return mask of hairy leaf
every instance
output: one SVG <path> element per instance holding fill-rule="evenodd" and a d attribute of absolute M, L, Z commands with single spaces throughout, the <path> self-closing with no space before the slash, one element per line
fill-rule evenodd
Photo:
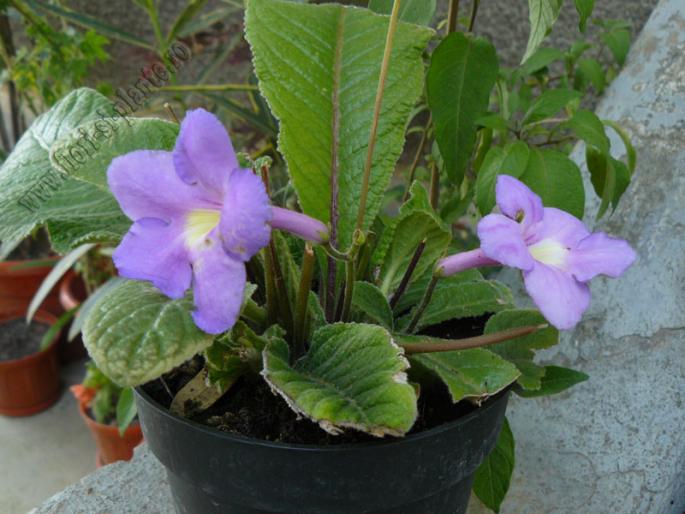
<path fill-rule="evenodd" d="M 246 12 L 246 34 L 253 52 L 255 69 L 261 90 L 280 124 L 279 147 L 288 165 L 288 170 L 304 212 L 325 222 L 331 221 L 331 210 L 338 219 L 338 244 L 344 247 L 350 244 L 356 219 L 380 70 L 389 20 L 370 11 L 336 4 L 308 5 L 276 0 L 248 0 Z M 397 29 L 384 92 L 365 217 L 365 229 L 372 223 L 381 205 L 382 197 L 403 147 L 405 126 L 412 109 L 422 90 L 424 73 L 421 55 L 433 32 L 428 28 L 400 22 Z"/>
<path fill-rule="evenodd" d="M 391 330 L 393 327 L 393 315 L 387 299 L 380 289 L 368 282 L 356 281 L 354 289 L 352 303 L 356 313 L 363 317 L 365 316 Z"/>
<path fill-rule="evenodd" d="M 515 447 L 514 438 L 508 420 L 505 418 L 495 447 L 489 456 L 485 459 L 476 472 L 473 487 L 473 492 L 487 507 L 498 514 L 509 487 L 515 463 Z"/>
<path fill-rule="evenodd" d="M 413 387 L 407 383 L 406 371 L 408 364 L 401 349 L 394 344 L 389 333 L 383 327 L 360 324 L 338 324 L 325 326 L 314 333 L 308 353 L 293 365 L 289 365 L 289 350 L 285 341 L 272 341 L 265 350 L 263 375 L 274 391 L 285 399 L 294 411 L 316 422 L 325 430 L 333 434 L 339 434 L 344 428 L 353 428 L 380 437 L 387 435 L 401 436 L 411 428 L 417 416 L 416 393 Z"/>

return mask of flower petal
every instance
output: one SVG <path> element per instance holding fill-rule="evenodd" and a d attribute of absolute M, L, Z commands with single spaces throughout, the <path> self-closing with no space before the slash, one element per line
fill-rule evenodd
<path fill-rule="evenodd" d="M 271 229 L 268 223 L 271 219 L 272 213 L 265 187 L 260 177 L 256 176 L 251 170 L 238 168 L 234 171 L 229 180 L 222 210 L 219 228 L 224 250 L 236 259 L 247 261 L 261 249 L 268 244 L 271 233 Z"/>
<path fill-rule="evenodd" d="M 527 243 L 531 245 L 544 240 L 549 239 L 560 243 L 569 249 L 575 248 L 579 242 L 590 234 L 583 222 L 574 216 L 562 210 L 555 208 L 544 208 L 544 213 L 543 220 L 539 223 L 529 228 L 526 234 Z"/>
<path fill-rule="evenodd" d="M 577 247 L 570 253 L 570 271 L 578 281 L 586 282 L 600 274 L 616 278 L 623 274 L 626 270 L 636 259 L 636 253 L 626 241 L 610 237 L 601 231 L 590 235 L 578 243 Z"/>
<path fill-rule="evenodd" d="M 111 163 L 107 171 L 108 185 L 125 214 L 134 221 L 148 217 L 162 219 L 169 222 L 194 208 L 208 208 L 214 206 L 200 188 L 191 186 L 180 180 L 175 172 L 171 152 L 142 150 L 132 152 L 116 158 Z"/>
<path fill-rule="evenodd" d="M 216 116 L 202 109 L 196 109 L 188 112 L 181 124 L 180 131 L 173 154 L 173 161 L 179 177 L 188 184 L 198 183 L 204 187 L 208 193 L 214 195 L 215 200 L 220 199 L 227 180 L 232 171 L 238 168 L 238 161 L 228 134 L 225 128 Z"/>
<path fill-rule="evenodd" d="M 239 315 L 243 300 L 243 294 L 246 282 L 246 273 L 244 263 L 229 256 L 224 250 L 218 240 L 214 239 L 209 247 L 194 253 L 192 259 L 194 284 L 193 282 L 194 300 L 196 309 L 193 313 L 193 317 L 198 327 L 210 334 L 219 334 L 231 328 L 235 323 Z"/>
<path fill-rule="evenodd" d="M 539 309 L 547 320 L 558 329 L 566 330 L 574 327 L 580 320 L 582 315 L 589 305 L 590 301 L 590 290 L 586 284 L 578 281 L 570 274 L 552 267 L 537 262 L 532 270 L 524 273 L 524 280 L 527 291 Z"/>
<path fill-rule="evenodd" d="M 192 273 L 189 258 L 182 241 L 181 230 L 177 223 L 170 224 L 157 218 L 142 218 L 134 223 L 113 254 L 113 260 L 120 275 L 126 278 L 150 281 L 162 292 L 172 298 L 181 298 L 190 286 Z"/>
<path fill-rule="evenodd" d="M 515 178 L 508 175 L 501 175 L 497 177 L 496 188 L 496 197 L 497 203 L 502 213 L 513 220 L 521 221 L 524 227 L 528 227 L 542 220 L 543 216 L 543 206 L 541 198 L 523 183 Z"/>
<path fill-rule="evenodd" d="M 486 256 L 503 264 L 525 270 L 533 269 L 534 261 L 523 238 L 522 227 L 515 221 L 505 216 L 498 214 L 491 214 L 486 216 L 478 223 L 477 232 L 481 242 L 481 248 Z"/>

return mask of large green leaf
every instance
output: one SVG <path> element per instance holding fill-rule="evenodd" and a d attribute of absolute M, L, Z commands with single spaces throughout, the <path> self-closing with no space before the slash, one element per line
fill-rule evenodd
<path fill-rule="evenodd" d="M 559 151 L 545 148 L 531 148 L 527 167 L 520 179 L 542 198 L 545 207 L 555 207 L 570 213 L 579 219 L 583 218 L 585 206 L 585 192 L 581 172 L 577 165 L 565 154 Z"/>
<path fill-rule="evenodd" d="M 528 0 L 529 8 L 530 32 L 526 50 L 521 62 L 525 62 L 537 49 L 545 38 L 551 31 L 554 24 L 558 18 L 562 3 L 562 0 Z"/>
<path fill-rule="evenodd" d="M 389 333 L 379 326 L 339 323 L 321 328 L 314 333 L 308 353 L 293 365 L 289 365 L 289 350 L 285 341 L 272 341 L 264 351 L 264 369 L 262 374 L 275 392 L 282 396 L 295 411 L 318 423 L 323 429 L 333 434 L 338 434 L 345 428 L 353 428 L 380 437 L 387 435 L 403 436 L 412 426 L 417 416 L 416 393 L 413 387 L 407 383 L 406 371 L 408 363 L 399 347 L 394 344 Z"/>
<path fill-rule="evenodd" d="M 13 248 L 35 228 L 51 220 L 68 224 L 69 238 L 82 240 L 90 232 L 82 220 L 97 216 L 102 222 L 97 230 L 107 231 L 107 225 L 120 225 L 123 216 L 111 195 L 100 191 L 91 186 L 69 178 L 52 167 L 49 158 L 49 150 L 53 143 L 85 122 L 113 115 L 110 102 L 100 94 L 90 89 L 78 89 L 59 101 L 51 110 L 37 118 L 20 140 L 0 169 L 0 240 L 2 244 L 0 258 L 6 257 Z"/>
<path fill-rule="evenodd" d="M 262 92 L 280 123 L 279 147 L 287 162 L 289 172 L 304 212 L 325 222 L 331 221 L 332 198 L 337 206 L 339 244 L 344 247 L 350 243 L 356 219 L 380 70 L 389 20 L 370 11 L 336 4 L 308 5 L 278 0 L 248 0 L 246 12 L 246 34 L 253 52 L 255 69 Z M 365 217 L 365 228 L 371 224 L 380 207 L 382 198 L 403 147 L 405 126 L 412 109 L 422 90 L 424 73 L 421 55 L 433 33 L 429 28 L 400 22 L 396 33 L 385 86 Z M 337 181 L 338 194 L 333 194 L 332 182 Z"/>
<path fill-rule="evenodd" d="M 105 118 L 85 123 L 80 126 L 78 131 L 72 132 L 54 142 L 50 151 L 50 159 L 53 166 L 67 175 L 88 182 L 109 193 L 106 171 L 109 165 L 114 158 L 136 150 L 171 150 L 175 143 L 179 129 L 177 124 L 154 118 L 133 118 L 129 119 L 117 118 Z M 80 150 L 85 139 L 94 145 L 93 154 L 81 164 L 74 158 L 74 154 Z M 141 174 L 146 171 L 141 169 Z"/>
<path fill-rule="evenodd" d="M 400 6 L 400 19 L 407 22 L 425 25 L 429 25 L 435 13 L 436 9 L 437 0 L 402 0 Z M 393 8 L 394 0 L 369 0 L 368 8 L 380 14 L 390 14 Z"/>
<path fill-rule="evenodd" d="M 455 32 L 444 39 L 433 53 L 427 77 L 427 95 L 434 122 L 436 139 L 450 180 L 457 185 L 461 182 L 476 142 L 476 121 L 484 115 L 487 110 L 491 91 L 497 78 L 498 70 L 498 62 L 495 48 L 489 41 L 472 35 Z"/>
<path fill-rule="evenodd" d="M 489 349 L 514 364 L 522 374 L 517 381 L 524 389 L 531 390 L 541 389 L 541 380 L 545 372 L 544 368 L 537 365 L 532 361 L 535 355 L 534 350 L 549 348 L 558 342 L 559 333 L 554 327 L 548 326 L 530 334 L 490 346 Z M 511 309 L 498 312 L 488 320 L 484 332 L 488 334 L 519 327 L 541 325 L 547 323 L 543 316 L 536 310 L 530 309 Z"/>
<path fill-rule="evenodd" d="M 190 315 L 194 305 L 189 297 L 173 300 L 161 293 L 149 283 L 140 281 L 122 281 L 106 291 L 92 307 L 83 327 L 83 338 L 90 355 L 102 371 L 119 385 L 135 386 L 157 378 L 185 361 L 211 344 L 214 337 L 198 329 Z"/>
<path fill-rule="evenodd" d="M 411 366 L 418 365 L 429 370 L 437 375 L 447 386 L 454 403 L 466 399 L 479 404 L 491 396 L 499 392 L 515 381 L 520 374 L 516 366 L 494 353 L 482 348 L 475 348 L 460 351 L 425 353 L 412 354 L 410 358 Z M 420 341 L 421 337 L 411 338 Z"/>
<path fill-rule="evenodd" d="M 473 492 L 487 507 L 499 514 L 500 507 L 508 491 L 515 463 L 515 447 L 514 438 L 508 421 L 505 417 L 496 445 L 491 453 L 481 464 L 476 473 L 473 486 Z"/>
<path fill-rule="evenodd" d="M 522 141 L 518 141 L 502 146 L 494 146 L 488 152 L 478 173 L 476 183 L 476 202 L 481 214 L 487 214 L 494 208 L 496 201 L 496 182 L 499 175 L 504 174 L 519 178 L 526 170 L 528 163 L 530 151 L 528 145 Z"/>

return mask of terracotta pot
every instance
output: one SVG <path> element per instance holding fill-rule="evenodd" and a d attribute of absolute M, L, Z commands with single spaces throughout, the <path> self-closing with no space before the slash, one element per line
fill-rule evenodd
<path fill-rule="evenodd" d="M 96 459 L 96 464 L 98 468 L 112 463 L 118 461 L 126 461 L 132 458 L 134 448 L 140 444 L 143 438 L 141 428 L 138 423 L 133 424 L 127 428 L 122 438 L 119 433 L 118 427 L 99 423 L 90 417 L 88 413 L 88 402 L 87 397 L 77 397 L 79 411 L 90 431 L 96 443 L 97 450 Z"/>
<path fill-rule="evenodd" d="M 60 283 L 59 288 L 59 301 L 64 311 L 67 311 L 79 306 L 87 297 L 85 286 L 80 276 L 72 271 L 69 271 Z M 80 335 L 76 337 L 73 341 L 69 342 L 66 335 L 66 330 L 64 336 L 60 341 L 58 348 L 59 357 L 61 363 L 66 364 L 82 360 L 88 355 Z"/>
<path fill-rule="evenodd" d="M 47 349 L 24 358 L 6 361 L 0 361 L 0 414 L 10 416 L 28 416 L 49 408 L 59 397 L 61 393 L 57 349 L 58 333 Z M 24 319 L 25 309 L 21 308 L 0 315 L 0 324 L 15 319 Z M 57 321 L 56 317 L 48 312 L 39 310 L 33 318 L 37 321 L 52 325 Z"/>
<path fill-rule="evenodd" d="M 41 266 L 21 267 L 31 261 L 2 261 L 0 265 L 0 313 L 15 312 L 22 309 L 26 310 L 36 292 L 45 278 L 51 270 L 52 266 Z M 61 315 L 63 311 L 60 305 L 57 291 L 53 290 L 42 305 L 41 308 L 57 316 Z M 44 260 L 56 260 L 59 258 L 41 259 Z"/>

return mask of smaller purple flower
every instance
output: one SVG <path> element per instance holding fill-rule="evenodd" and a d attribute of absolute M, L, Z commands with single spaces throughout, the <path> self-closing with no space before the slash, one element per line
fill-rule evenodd
<path fill-rule="evenodd" d="M 590 233 L 582 221 L 560 209 L 543 207 L 540 197 L 518 180 L 506 175 L 500 175 L 496 185 L 496 198 L 501 214 L 489 214 L 479 222 L 477 230 L 481 243 L 480 249 L 445 258 L 439 263 L 438 268 L 443 275 L 449 275 L 472 267 L 501 264 L 522 270 L 526 289 L 541 312 L 550 323 L 560 329 L 571 329 L 579 322 L 590 301 L 589 281 L 600 273 L 616 279 L 636 260 L 636 254 L 626 241 L 612 238 L 601 232 Z"/>
<path fill-rule="evenodd" d="M 271 227 L 287 229 L 314 242 L 327 241 L 328 231 L 326 225 L 307 216 L 271 206 L 262 180 L 251 171 L 240 167 L 228 134 L 219 120 L 207 111 L 199 109 L 189 111 L 182 123 L 176 145 L 172 152 L 140 150 L 115 158 L 108 168 L 108 185 L 124 212 L 134 223 L 114 253 L 113 260 L 122 277 L 149 281 L 170 298 L 181 298 L 192 284 L 196 309 L 192 315 L 198 327 L 211 334 L 224 332 L 233 326 L 240 312 L 246 281 L 245 263 L 270 241 Z"/>

